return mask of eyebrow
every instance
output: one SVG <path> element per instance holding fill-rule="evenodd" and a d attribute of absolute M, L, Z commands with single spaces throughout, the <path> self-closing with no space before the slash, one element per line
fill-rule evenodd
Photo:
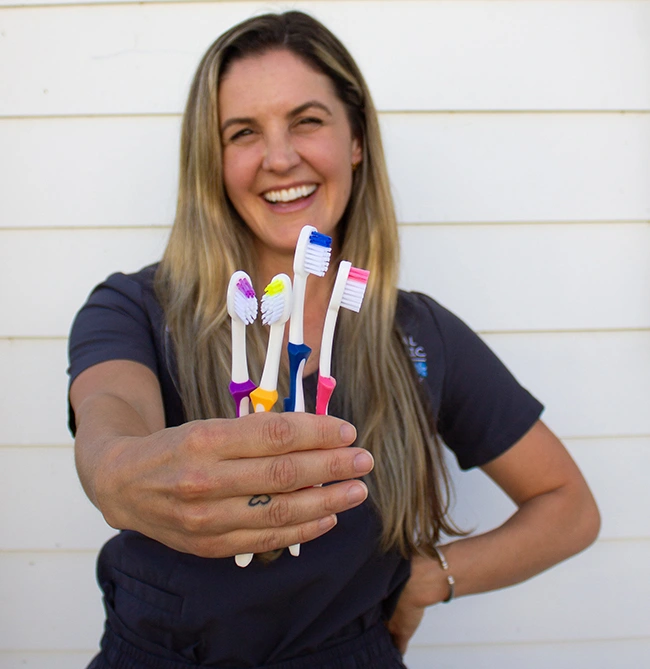
<path fill-rule="evenodd" d="M 332 111 L 324 104 L 316 100 L 310 100 L 292 110 L 287 114 L 287 118 L 292 118 L 313 107 L 320 109 L 332 117 Z M 251 117 L 233 117 L 224 122 L 221 127 L 221 133 L 224 133 L 231 125 L 240 125 L 253 123 L 254 119 Z"/>

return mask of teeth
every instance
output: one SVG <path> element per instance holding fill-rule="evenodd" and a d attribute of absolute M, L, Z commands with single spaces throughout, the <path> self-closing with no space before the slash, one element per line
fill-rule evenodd
<path fill-rule="evenodd" d="M 294 201 L 300 198 L 306 197 L 310 195 L 316 190 L 317 186 L 314 184 L 310 185 L 305 185 L 294 188 L 284 189 L 265 192 L 263 198 L 272 203 L 281 202 L 286 203 Z"/>

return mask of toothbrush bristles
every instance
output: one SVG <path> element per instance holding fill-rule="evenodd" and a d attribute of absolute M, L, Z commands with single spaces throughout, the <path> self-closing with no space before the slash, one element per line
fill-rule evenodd
<path fill-rule="evenodd" d="M 262 321 L 264 325 L 271 325 L 281 318 L 284 311 L 286 298 L 284 288 L 284 284 L 282 280 L 276 279 L 266 286 L 261 302 Z"/>
<path fill-rule="evenodd" d="M 256 296 L 253 287 L 246 278 L 242 278 L 237 283 L 237 291 L 234 297 L 234 307 L 237 314 L 245 324 L 249 325 L 257 318 L 258 306 Z"/>
<path fill-rule="evenodd" d="M 319 232 L 311 232 L 309 239 L 309 243 L 305 251 L 305 270 L 311 274 L 322 277 L 327 271 L 330 262 L 332 238 Z"/>
<path fill-rule="evenodd" d="M 353 267 L 351 267 L 349 273 L 341 300 L 341 306 L 352 311 L 359 312 L 365 295 L 369 275 L 369 271 Z"/>

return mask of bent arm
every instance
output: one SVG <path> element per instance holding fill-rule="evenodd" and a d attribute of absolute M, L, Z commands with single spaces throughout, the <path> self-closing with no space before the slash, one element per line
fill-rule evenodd
<path fill-rule="evenodd" d="M 455 578 L 455 597 L 498 589 L 524 581 L 587 547 L 596 539 L 600 525 L 600 517 L 595 501 L 580 471 L 560 441 L 541 421 L 537 421 L 528 433 L 510 449 L 482 468 L 518 506 L 517 511 L 500 527 L 483 534 L 454 541 L 442 547 L 449 566 L 449 573 Z M 425 607 L 442 601 L 450 595 L 446 575 L 436 559 L 418 556 L 412 561 L 412 575 L 404 591 L 394 618 L 391 622 L 396 640 L 405 649 L 408 638 L 415 630 Z M 411 629 L 407 630 L 400 620 L 411 619 Z"/>

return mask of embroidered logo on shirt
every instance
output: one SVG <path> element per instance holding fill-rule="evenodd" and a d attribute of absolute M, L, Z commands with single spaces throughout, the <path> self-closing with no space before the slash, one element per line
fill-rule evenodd
<path fill-rule="evenodd" d="M 428 374 L 427 358 L 425 349 L 421 346 L 410 336 L 404 337 L 404 342 L 408 348 L 410 357 L 417 373 L 422 378 L 426 378 Z"/>

